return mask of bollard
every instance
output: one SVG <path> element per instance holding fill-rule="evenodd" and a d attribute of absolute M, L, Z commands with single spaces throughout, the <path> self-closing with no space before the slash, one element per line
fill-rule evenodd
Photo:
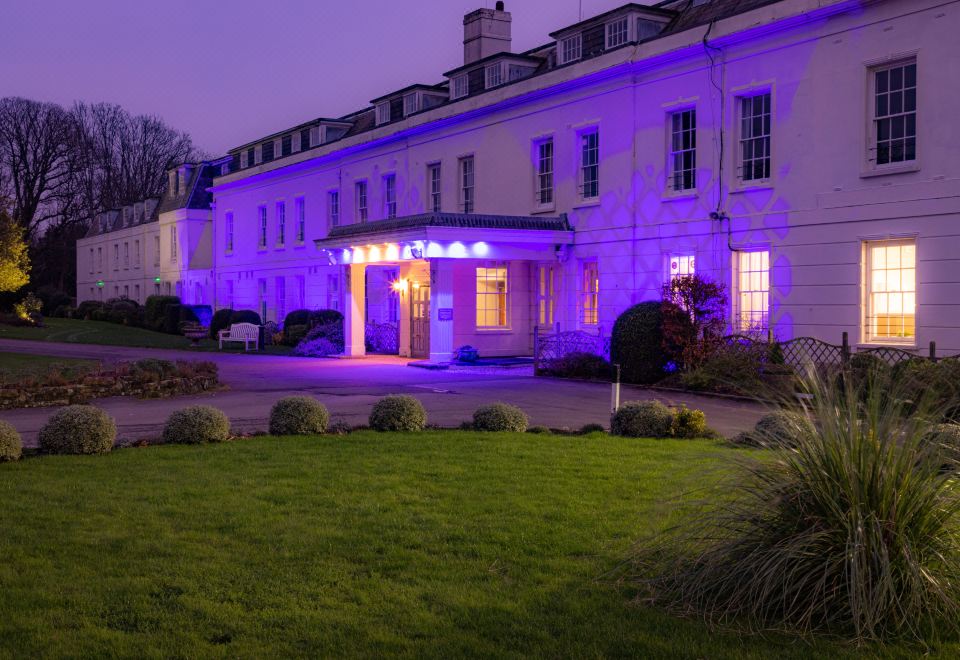
<path fill-rule="evenodd" d="M 611 414 L 616 413 L 620 403 L 620 375 L 621 369 L 619 364 L 613 364 L 613 376 L 611 386 Z"/>

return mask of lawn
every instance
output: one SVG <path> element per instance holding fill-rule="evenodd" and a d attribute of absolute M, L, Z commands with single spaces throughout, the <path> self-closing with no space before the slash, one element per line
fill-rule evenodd
<path fill-rule="evenodd" d="M 13 326 L 0 324 L 0 339 L 28 339 L 40 341 L 172 349 L 186 349 L 208 351 L 218 351 L 217 342 L 209 339 L 201 340 L 199 348 L 190 348 L 191 341 L 185 337 L 158 332 L 146 329 L 105 322 L 73 319 L 46 318 L 43 327 Z M 285 354 L 291 352 L 288 346 L 268 346 L 266 352 L 273 354 Z M 238 348 L 233 344 L 230 350 L 243 351 L 242 346 Z"/>
<path fill-rule="evenodd" d="M 61 371 L 78 371 L 84 369 L 91 369 L 97 366 L 98 362 L 94 360 L 66 358 L 25 353 L 0 352 L 0 381 L 5 377 L 39 376 L 47 373 L 54 365 Z"/>
<path fill-rule="evenodd" d="M 718 462 L 736 451 L 708 441 L 634 440 L 601 436 L 568 437 L 436 431 L 410 436 L 361 432 L 344 437 L 292 438 L 261 437 L 222 445 L 158 447 L 120 450 L 104 457 L 38 457 L 0 466 L 0 657 L 68 656 L 180 657 L 405 656 L 751 658 L 858 657 L 857 650 L 836 643 L 718 633 L 693 620 L 679 619 L 633 601 L 631 592 L 605 576 L 625 558 L 633 541 L 670 523 L 677 499 L 715 473 Z M 894 647 L 884 654 L 906 658 L 918 649 Z"/>

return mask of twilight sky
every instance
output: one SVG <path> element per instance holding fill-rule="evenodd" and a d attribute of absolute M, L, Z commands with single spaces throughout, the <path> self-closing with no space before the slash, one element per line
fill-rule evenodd
<path fill-rule="evenodd" d="M 245 142 L 319 116 L 336 117 L 364 106 L 369 100 L 412 83 L 440 83 L 443 72 L 462 64 L 462 15 L 473 9 L 495 5 L 492 0 L 150 0 L 2 0 L 0 48 L 0 97 L 10 95 L 69 104 L 75 100 L 116 102 L 134 113 L 157 114 L 174 127 L 190 132 L 198 146 L 216 156 Z M 577 21 L 579 0 L 506 0 L 506 9 L 513 14 L 513 51 L 519 52 L 548 42 L 548 33 Z M 584 18 L 624 4 L 626 0 L 582 0 Z"/>

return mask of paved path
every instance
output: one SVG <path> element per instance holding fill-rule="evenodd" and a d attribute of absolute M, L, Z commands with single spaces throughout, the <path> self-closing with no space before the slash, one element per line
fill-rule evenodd
<path fill-rule="evenodd" d="M 119 440 L 128 441 L 158 437 L 165 418 L 174 410 L 193 403 L 206 403 L 222 409 L 230 418 L 235 433 L 265 431 L 270 408 L 277 399 L 292 394 L 308 394 L 320 400 L 330 409 L 333 420 L 355 425 L 365 424 L 372 404 L 385 394 L 404 393 L 416 396 L 426 406 L 430 423 L 453 427 L 470 418 L 479 405 L 502 400 L 524 408 L 533 424 L 575 429 L 589 423 L 609 424 L 610 384 L 534 378 L 530 368 L 428 370 L 406 366 L 410 360 L 388 356 L 372 356 L 362 359 L 323 359 L 255 354 L 216 353 L 0 339 L 0 351 L 98 359 L 106 363 L 148 357 L 168 359 L 198 359 L 215 361 L 227 390 L 194 396 L 146 400 L 124 397 L 100 399 L 93 402 L 117 419 Z M 711 426 L 727 436 L 751 427 L 765 409 L 757 404 L 692 395 L 656 392 L 624 385 L 620 400 L 659 398 L 669 404 L 684 404 L 704 411 Z M 14 424 L 29 447 L 35 444 L 37 433 L 54 408 L 0 410 L 0 418 Z"/>

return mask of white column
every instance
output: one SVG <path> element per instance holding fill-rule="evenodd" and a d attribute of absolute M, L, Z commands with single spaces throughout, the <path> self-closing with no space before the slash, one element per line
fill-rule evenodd
<path fill-rule="evenodd" d="M 434 259 L 429 261 L 431 289 L 430 312 L 430 362 L 446 362 L 452 359 L 453 349 L 453 315 L 458 311 L 454 309 L 453 283 L 453 271 L 454 261 L 449 259 Z"/>
<path fill-rule="evenodd" d="M 365 291 L 365 264 L 353 264 L 344 266 L 343 281 L 344 285 L 344 356 L 359 357 L 365 355 L 365 313 L 364 309 Z"/>

